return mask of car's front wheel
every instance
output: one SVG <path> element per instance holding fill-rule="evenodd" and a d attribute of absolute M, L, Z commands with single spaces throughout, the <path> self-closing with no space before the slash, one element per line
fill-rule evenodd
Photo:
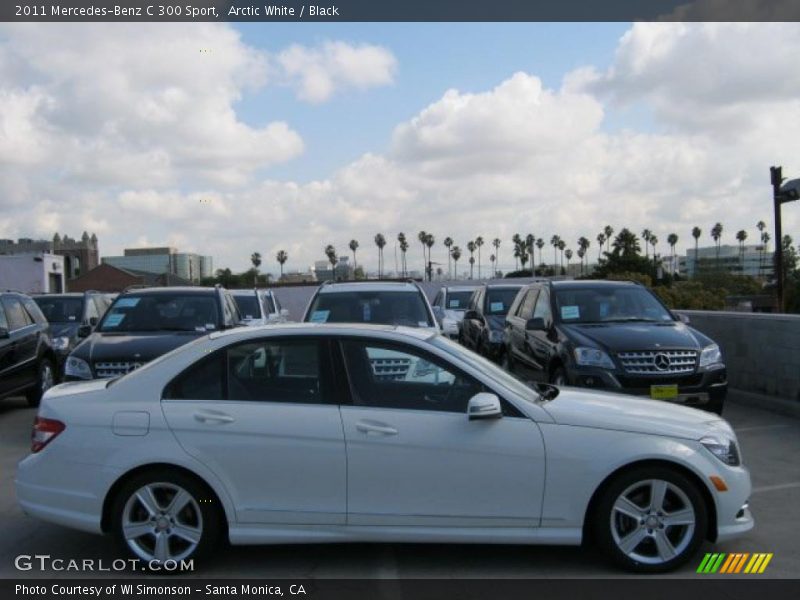
<path fill-rule="evenodd" d="M 29 406 L 34 407 L 39 406 L 42 397 L 47 390 L 54 385 L 55 375 L 53 364 L 48 358 L 42 358 L 37 368 L 36 383 L 34 387 L 30 388 L 26 394 L 26 398 Z"/>
<path fill-rule="evenodd" d="M 693 556 L 705 537 L 708 516 L 704 499 L 694 483 L 676 470 L 665 467 L 634 468 L 623 473 L 611 482 L 601 498 L 594 516 L 595 535 L 602 551 L 624 569 L 639 572 L 665 572 L 678 567 Z"/>
<path fill-rule="evenodd" d="M 113 509 L 115 535 L 122 548 L 135 558 L 150 563 L 162 565 L 171 561 L 179 562 L 207 554 L 216 544 L 222 530 L 222 513 L 214 497 L 205 486 L 192 477 L 180 472 L 167 469 L 160 469 L 139 475 L 126 482 L 116 497 Z"/>

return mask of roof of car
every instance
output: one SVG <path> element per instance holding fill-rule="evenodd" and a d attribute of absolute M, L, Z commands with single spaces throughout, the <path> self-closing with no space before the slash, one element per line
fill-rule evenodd
<path fill-rule="evenodd" d="M 527 284 L 523 282 L 517 283 L 498 283 L 484 284 L 489 289 L 518 289 L 523 287 Z"/>
<path fill-rule="evenodd" d="M 242 328 L 238 328 L 215 332 L 210 334 L 210 340 L 228 336 L 242 335 L 244 337 L 255 337 L 259 334 L 267 332 L 274 335 L 279 335 L 283 332 L 296 335 L 306 333 L 320 334 L 327 333 L 334 333 L 342 335 L 353 334 L 357 335 L 370 332 L 377 333 L 395 333 L 421 340 L 425 340 L 437 334 L 426 328 L 415 328 L 403 326 L 399 326 L 353 323 L 280 323 L 274 324 Z"/>
<path fill-rule="evenodd" d="M 362 291 L 381 291 L 418 292 L 419 288 L 414 283 L 410 282 L 380 281 L 362 281 L 358 282 L 350 282 L 332 283 L 324 285 L 319 288 L 319 293 L 355 292 Z"/>
<path fill-rule="evenodd" d="M 34 298 L 54 298 L 65 297 L 84 298 L 84 292 L 69 292 L 67 293 L 59 293 L 37 294 L 32 294 L 31 297 Z"/>
<path fill-rule="evenodd" d="M 480 285 L 454 285 L 450 286 L 443 286 L 449 292 L 472 291 L 476 290 Z"/>
<path fill-rule="evenodd" d="M 178 286 L 172 287 L 161 287 L 139 288 L 135 288 L 127 290 L 122 294 L 167 294 L 171 293 L 194 294 L 206 294 L 214 292 L 219 288 L 209 287 L 200 287 Z"/>
<path fill-rule="evenodd" d="M 565 289 L 576 289 L 592 287 L 636 287 L 641 285 L 633 281 L 611 280 L 561 280 L 561 281 L 552 281 L 554 288 Z"/>

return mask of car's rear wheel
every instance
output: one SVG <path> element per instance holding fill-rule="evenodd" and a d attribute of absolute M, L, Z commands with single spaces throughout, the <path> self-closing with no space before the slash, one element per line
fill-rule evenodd
<path fill-rule="evenodd" d="M 36 385 L 26 393 L 27 404 L 33 408 L 39 405 L 42 397 L 47 390 L 54 385 L 55 377 L 53 365 L 49 358 L 42 358 L 39 362 L 37 369 L 36 381 Z"/>
<path fill-rule="evenodd" d="M 707 528 L 707 510 L 704 499 L 694 483 L 682 474 L 670 468 L 658 467 L 636 468 L 622 473 L 607 487 L 599 501 L 594 517 L 595 535 L 602 551 L 616 563 L 626 569 L 638 572 L 664 572 L 676 568 L 691 558 L 702 542 Z"/>
<path fill-rule="evenodd" d="M 181 472 L 168 469 L 160 469 L 141 474 L 126 482 L 116 497 L 113 508 L 114 532 L 120 545 L 127 553 L 140 560 L 163 565 L 169 561 L 178 562 L 206 555 L 216 544 L 222 530 L 222 514 L 214 496 L 207 487 L 192 477 Z"/>

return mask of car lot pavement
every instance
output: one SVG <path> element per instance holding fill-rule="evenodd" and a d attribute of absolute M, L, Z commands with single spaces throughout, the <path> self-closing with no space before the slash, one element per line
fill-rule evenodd
<path fill-rule="evenodd" d="M 211 560 L 196 564 L 195 577 L 300 578 L 518 578 L 619 577 L 627 575 L 607 565 L 593 550 L 571 547 L 416 544 L 320 544 L 289 546 L 253 546 L 222 548 Z M 750 504 L 756 520 L 756 528 L 740 540 L 705 547 L 704 551 L 725 552 L 772 552 L 774 556 L 763 577 L 790 578 L 800 573 L 800 470 L 800 421 L 736 403 L 736 392 L 732 391 L 724 415 L 737 430 L 745 463 L 751 470 L 754 489 Z M 64 559 L 102 559 L 106 564 L 121 556 L 110 538 L 82 533 L 39 521 L 23 514 L 16 503 L 13 486 L 16 463 L 28 453 L 31 425 L 35 411 L 27 407 L 23 399 L 7 399 L 0 402 L 0 568 L 0 577 L 50 578 L 120 576 L 113 572 L 92 573 L 47 571 L 17 571 L 14 566 L 15 556 L 42 554 Z M 694 573 L 703 553 L 697 559 L 668 577 L 706 577 Z"/>

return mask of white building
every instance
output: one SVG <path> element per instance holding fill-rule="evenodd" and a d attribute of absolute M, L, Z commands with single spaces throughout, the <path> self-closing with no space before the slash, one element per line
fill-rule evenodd
<path fill-rule="evenodd" d="M 64 256 L 47 253 L 31 253 L 28 254 L 0 255 L 0 289 L 6 289 L 17 290 L 26 294 L 61 293 L 65 291 L 64 263 Z"/>

